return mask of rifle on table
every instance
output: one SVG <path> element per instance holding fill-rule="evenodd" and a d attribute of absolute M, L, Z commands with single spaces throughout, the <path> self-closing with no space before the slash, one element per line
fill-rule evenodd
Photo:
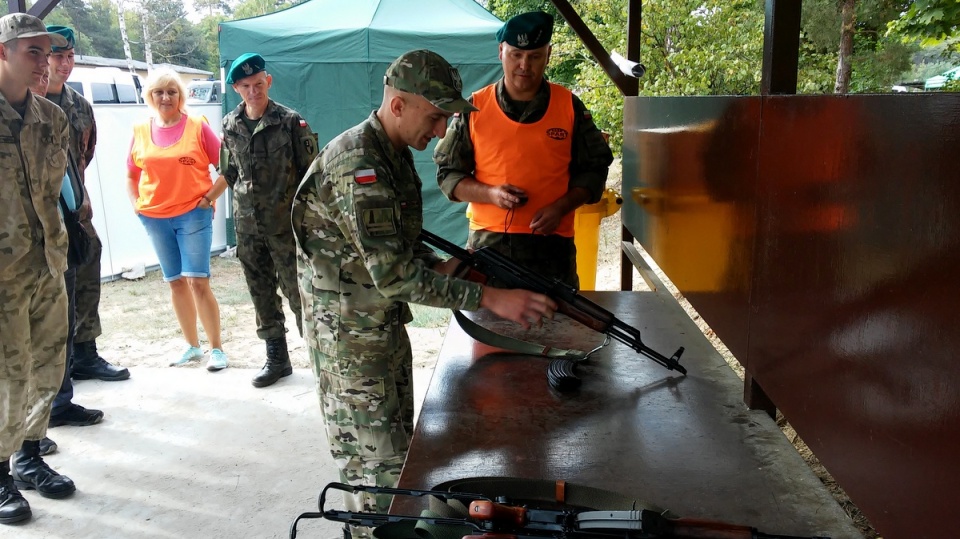
<path fill-rule="evenodd" d="M 615 510 L 541 509 L 512 504 L 505 497 L 497 497 L 496 501 L 482 495 L 441 491 L 403 489 L 330 483 L 321 492 L 319 500 L 320 513 L 303 513 L 291 525 L 290 539 L 295 539 L 297 522 L 303 518 L 322 518 L 352 526 L 377 527 L 392 523 L 415 522 L 432 526 L 455 527 L 454 531 L 463 531 L 462 539 L 830 539 L 822 536 L 796 536 L 765 533 L 753 527 L 703 519 L 669 518 L 658 512 L 646 509 Z M 326 494 L 329 489 L 341 490 L 347 493 L 366 492 L 373 494 L 402 495 L 418 497 L 433 496 L 442 500 L 457 500 L 469 507 L 468 516 L 462 518 L 394 515 L 368 512 L 356 512 L 325 509 Z M 395 537 L 385 532 L 381 535 L 374 533 L 379 537 L 385 536 L 389 539 L 412 539 Z M 429 533 L 419 536 L 430 538 Z"/>
<path fill-rule="evenodd" d="M 488 247 L 477 249 L 472 253 L 426 230 L 422 230 L 420 236 L 421 241 L 458 259 L 481 274 L 499 281 L 506 287 L 524 289 L 550 296 L 559 305 L 558 311 L 596 331 L 604 334 L 627 345 L 639 353 L 671 370 L 676 370 L 685 375 L 688 371 L 678 362 L 685 348 L 680 347 L 671 357 L 667 357 L 642 343 L 640 331 L 620 320 L 609 311 L 580 295 L 576 289 L 556 279 L 548 279 L 538 275 L 514 262 L 500 253 Z M 568 359 L 554 359 L 548 368 L 548 379 L 553 387 L 561 391 L 579 386 L 579 381 L 574 372 L 575 363 Z"/>

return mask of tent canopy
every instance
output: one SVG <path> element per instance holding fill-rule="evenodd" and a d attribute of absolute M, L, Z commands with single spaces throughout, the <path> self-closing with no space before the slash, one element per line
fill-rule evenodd
<path fill-rule="evenodd" d="M 380 105 L 385 69 L 397 57 L 410 50 L 425 48 L 437 52 L 459 69 L 466 94 L 493 82 L 501 76 L 495 33 L 503 23 L 472 0 L 311 0 L 288 9 L 259 17 L 222 23 L 219 36 L 221 66 L 227 66 L 245 52 L 257 52 L 265 58 L 267 71 L 273 76 L 271 98 L 299 111 L 318 135 L 321 147 L 341 132 L 361 122 Z M 425 227 L 457 243 L 464 244 L 467 231 L 463 205 L 450 203 L 438 189 L 432 155 L 435 141 L 423 152 L 414 152 L 417 169 L 423 181 Z M 237 93 L 229 88 L 225 94 L 225 113 L 240 103 Z"/>

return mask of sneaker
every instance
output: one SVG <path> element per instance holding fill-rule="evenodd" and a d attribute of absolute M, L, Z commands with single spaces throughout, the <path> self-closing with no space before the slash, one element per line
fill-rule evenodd
<path fill-rule="evenodd" d="M 70 406 L 60 413 L 55 414 L 51 414 L 49 421 L 49 427 L 56 427 L 64 425 L 77 426 L 87 426 L 96 424 L 102 421 L 104 414 L 101 410 L 88 409 L 76 404 L 70 404 Z"/>
<path fill-rule="evenodd" d="M 202 359 L 204 354 L 200 348 L 195 346 L 189 346 L 178 361 L 176 360 L 170 363 L 170 366 L 181 366 L 193 361 Z"/>
<path fill-rule="evenodd" d="M 217 348 L 211 349 L 209 360 L 207 364 L 207 371 L 214 372 L 227 368 L 228 364 L 227 355 L 221 350 Z"/>

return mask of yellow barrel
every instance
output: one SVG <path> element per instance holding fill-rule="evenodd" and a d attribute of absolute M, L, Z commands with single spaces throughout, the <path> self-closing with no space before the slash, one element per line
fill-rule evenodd
<path fill-rule="evenodd" d="M 598 258 L 600 220 L 614 214 L 619 210 L 622 204 L 622 199 L 619 193 L 612 189 L 606 189 L 600 201 L 582 206 L 577 209 L 575 215 L 575 242 L 577 253 L 577 270 L 581 290 L 595 290 Z"/>

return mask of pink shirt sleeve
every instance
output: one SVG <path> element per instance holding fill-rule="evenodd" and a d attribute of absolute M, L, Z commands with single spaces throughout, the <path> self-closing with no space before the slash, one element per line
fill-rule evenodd
<path fill-rule="evenodd" d="M 141 172 L 140 168 L 134 164 L 132 153 L 132 149 L 134 144 L 134 138 L 132 137 L 128 148 L 127 157 L 127 165 L 128 173 L 133 172 Z"/>
<path fill-rule="evenodd" d="M 219 138 L 214 132 L 208 123 L 205 121 L 201 123 L 201 137 L 204 150 L 210 161 L 215 167 L 219 167 L 219 162 L 221 142 Z"/>

